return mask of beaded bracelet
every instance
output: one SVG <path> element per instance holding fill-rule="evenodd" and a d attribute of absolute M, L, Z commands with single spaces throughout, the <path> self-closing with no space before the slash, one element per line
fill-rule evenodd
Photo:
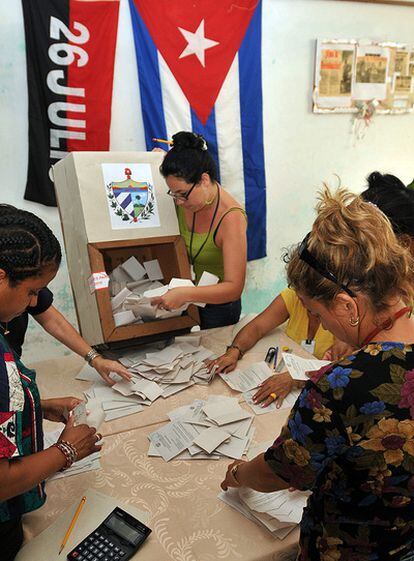
<path fill-rule="evenodd" d="M 57 448 L 58 448 L 65 457 L 66 463 L 60 471 L 63 471 L 69 468 L 76 461 L 78 457 L 78 453 L 76 447 L 72 444 L 66 441 L 62 440 L 52 445 Z"/>

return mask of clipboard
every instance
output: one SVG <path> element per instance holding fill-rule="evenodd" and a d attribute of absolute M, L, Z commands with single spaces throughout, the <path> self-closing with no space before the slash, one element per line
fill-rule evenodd
<path fill-rule="evenodd" d="M 15 561 L 65 561 L 68 553 L 106 518 L 112 510 L 118 506 L 145 524 L 149 521 L 149 513 L 122 503 L 93 489 L 88 489 L 77 497 L 73 504 L 46 529 L 24 545 L 16 556 Z M 58 556 L 60 545 L 83 495 L 87 497 L 85 505 L 61 555 Z"/>

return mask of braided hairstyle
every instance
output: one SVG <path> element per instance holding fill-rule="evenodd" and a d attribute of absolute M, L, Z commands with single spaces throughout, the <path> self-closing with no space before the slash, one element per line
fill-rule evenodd
<path fill-rule="evenodd" d="M 44 272 L 44 268 L 49 265 L 59 266 L 61 261 L 61 250 L 59 242 L 46 224 L 39 218 L 30 212 L 18 209 L 10 205 L 0 204 L 0 268 L 6 272 L 10 285 L 14 286 L 27 278 L 39 276 Z"/>
<path fill-rule="evenodd" d="M 164 178 L 170 175 L 175 177 L 184 179 L 187 183 L 198 183 L 201 179 L 202 173 L 208 173 L 212 182 L 217 181 L 218 178 L 216 165 L 211 155 L 208 151 L 206 142 L 202 136 L 192 132 L 181 131 L 172 136 L 173 144 L 172 148 L 168 151 L 160 167 L 160 172 Z"/>

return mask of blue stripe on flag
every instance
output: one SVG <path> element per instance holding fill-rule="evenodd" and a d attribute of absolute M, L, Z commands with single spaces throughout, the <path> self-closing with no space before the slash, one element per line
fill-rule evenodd
<path fill-rule="evenodd" d="M 248 218 L 247 236 L 248 240 L 248 260 L 257 259 L 266 256 L 266 191 L 264 157 L 263 134 L 262 72 L 261 65 L 261 27 L 262 5 L 261 0 L 257 6 L 239 51 L 239 70 L 241 126 L 245 192 L 245 205 Z"/>
<path fill-rule="evenodd" d="M 202 124 L 193 110 L 191 108 L 191 113 L 192 131 L 203 136 L 207 143 L 208 149 L 210 153 L 214 159 L 217 166 L 218 181 L 220 182 L 220 169 L 218 151 L 218 145 L 216 127 L 215 111 L 213 107 L 205 126 Z"/>
<path fill-rule="evenodd" d="M 121 207 L 125 209 L 129 206 L 128 205 L 132 203 L 132 198 L 130 194 L 129 193 L 122 202 L 120 202 Z"/>
<path fill-rule="evenodd" d="M 147 150 L 151 150 L 154 146 L 153 137 L 167 139 L 167 133 L 164 115 L 157 49 L 137 9 L 134 4 L 133 0 L 129 0 L 137 61 L 140 92 L 146 144 Z"/>

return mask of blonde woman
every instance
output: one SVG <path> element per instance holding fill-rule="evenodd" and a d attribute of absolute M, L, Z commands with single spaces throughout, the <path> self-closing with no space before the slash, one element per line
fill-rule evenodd
<path fill-rule="evenodd" d="M 341 340 L 358 349 L 354 354 L 322 369 L 306 386 L 298 399 L 282 432 L 270 449 L 249 462 L 235 462 L 229 467 L 221 488 L 245 486 L 264 492 L 293 487 L 311 492 L 301 523 L 299 560 L 386 560 L 411 561 L 414 557 L 414 400 L 414 320 L 410 313 L 414 295 L 414 262 L 408 248 L 400 244 L 389 221 L 380 210 L 353 194 L 340 190 L 333 194 L 326 188 L 317 207 L 318 215 L 310 233 L 288 256 L 287 274 L 289 285 L 295 289 L 308 310 L 319 318 L 323 326 Z"/>

